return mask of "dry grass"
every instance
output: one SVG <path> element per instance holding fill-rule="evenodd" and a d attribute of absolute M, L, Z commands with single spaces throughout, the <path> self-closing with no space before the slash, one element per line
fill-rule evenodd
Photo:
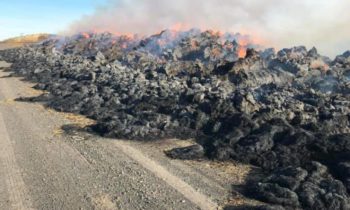
<path fill-rule="evenodd" d="M 12 105 L 16 103 L 17 102 L 13 99 L 3 99 L 5 100 L 0 100 L 0 104 L 3 105 Z"/>
<path fill-rule="evenodd" d="M 47 108 L 47 111 L 51 114 L 55 114 L 67 120 L 71 123 L 75 124 L 78 126 L 82 128 L 92 125 L 96 123 L 96 121 L 88 118 L 82 115 L 72 113 L 62 112 L 58 112 L 53 109 L 49 108 Z"/>
<path fill-rule="evenodd" d="M 24 44 L 18 43 L 1 43 L 0 41 L 0 50 L 10 49 L 12 48 L 16 48 L 24 46 Z"/>
<path fill-rule="evenodd" d="M 28 35 L 16 37 L 8 39 L 7 39 L 1 42 L 2 43 L 14 44 L 15 43 L 34 43 L 42 41 L 49 38 L 51 36 L 48 34 L 31 34 L 33 35 Z"/>
<path fill-rule="evenodd" d="M 190 146 L 197 143 L 192 139 L 185 140 L 173 139 L 165 139 L 161 141 L 148 142 L 153 145 L 154 145 L 158 148 L 160 148 L 164 151 L 170 150 L 174 148 L 181 147 L 185 147 Z"/>
<path fill-rule="evenodd" d="M 65 118 L 66 119 L 74 123 L 75 124 L 79 125 L 80 127 L 84 127 L 89 126 L 95 124 L 95 121 L 84 116 L 76 114 L 68 113 L 64 113 L 63 115 Z"/>
<path fill-rule="evenodd" d="M 230 198 L 226 204 L 224 205 L 239 206 L 243 205 L 247 203 L 246 200 L 246 199 L 239 197 L 235 198 Z"/>
<path fill-rule="evenodd" d="M 55 128 L 53 131 L 53 136 L 61 136 L 64 132 L 61 128 L 60 126 L 59 128 Z"/>
<path fill-rule="evenodd" d="M 31 96 L 32 97 L 39 96 L 39 95 L 47 93 L 46 91 L 38 90 L 33 88 L 29 88 L 25 90 L 25 92 L 26 94 Z"/>
<path fill-rule="evenodd" d="M 231 180 L 232 184 L 239 185 L 244 184 L 246 180 L 247 176 L 248 176 L 252 169 L 251 166 L 243 164 L 238 163 L 233 161 L 226 161 L 222 162 L 214 161 L 205 161 L 203 165 L 203 167 L 207 167 L 213 169 L 217 171 L 217 175 L 223 178 L 233 179 Z"/>
<path fill-rule="evenodd" d="M 94 209 L 97 210 L 115 210 L 119 209 L 117 207 L 112 201 L 109 195 L 104 194 L 96 196 L 92 200 L 94 205 Z"/>
<path fill-rule="evenodd" d="M 49 114 L 54 115 L 55 115 L 59 118 L 67 120 L 70 123 L 75 125 L 81 128 L 84 128 L 91 125 L 95 124 L 95 121 L 88 118 L 84 116 L 76 114 L 71 113 L 59 112 L 49 108 L 44 108 Z M 60 127 L 54 129 L 53 131 L 53 135 L 56 136 L 61 136 L 65 131 Z M 79 139 L 80 140 L 84 140 L 80 138 Z M 77 139 L 75 139 L 75 140 L 79 140 Z"/>
<path fill-rule="evenodd" d="M 215 176 L 221 180 L 225 180 L 229 183 L 233 185 L 237 185 L 237 186 L 246 184 L 247 177 L 248 177 L 252 170 L 251 166 L 249 165 L 239 163 L 235 161 L 222 161 L 224 162 L 219 161 L 204 159 L 200 160 L 185 160 L 185 162 L 189 165 L 196 166 L 200 166 L 205 172 L 207 168 L 211 171 L 215 171 Z"/>

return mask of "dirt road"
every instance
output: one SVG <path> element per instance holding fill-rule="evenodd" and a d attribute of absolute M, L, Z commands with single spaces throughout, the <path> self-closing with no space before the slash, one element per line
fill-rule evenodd
<path fill-rule="evenodd" d="M 3 71 L 8 64 L 0 61 L 0 194 L 0 209 L 151 209 L 216 209 L 225 204 L 231 195 L 231 184 L 241 184 L 250 167 L 230 163 L 226 165 L 207 161 L 185 161 L 171 160 L 164 156 L 163 151 L 170 148 L 191 143 L 186 141 L 169 140 L 160 142 L 146 143 L 103 138 L 73 129 L 68 129 L 72 123 L 82 126 L 91 122 L 87 119 L 69 114 L 59 113 L 43 107 L 41 104 L 15 101 L 16 98 L 32 96 L 40 94 L 32 89 L 33 84 L 21 80 L 21 78 L 7 77 L 8 72 Z M 235 201 L 240 202 L 240 198 L 238 194 Z"/>

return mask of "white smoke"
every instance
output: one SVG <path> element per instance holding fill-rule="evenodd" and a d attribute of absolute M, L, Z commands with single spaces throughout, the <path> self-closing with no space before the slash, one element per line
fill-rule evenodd
<path fill-rule="evenodd" d="M 338 54 L 350 48 L 350 1 L 346 0 L 225 0 L 109 0 L 106 6 L 97 8 L 94 14 L 84 17 L 71 25 L 69 32 L 73 33 L 87 31 L 129 33 L 136 33 L 142 35 L 149 35 L 180 24 L 186 28 L 196 27 L 203 29 L 212 29 L 227 32 L 239 32 L 250 35 L 260 44 L 280 48 L 298 45 L 315 46 L 323 53 L 330 56 Z"/>

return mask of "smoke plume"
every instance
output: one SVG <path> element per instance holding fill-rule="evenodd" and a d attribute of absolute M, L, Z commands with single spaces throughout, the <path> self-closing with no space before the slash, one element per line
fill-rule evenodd
<path fill-rule="evenodd" d="M 135 33 L 141 35 L 150 35 L 167 28 L 182 29 L 197 28 L 219 30 L 225 32 L 238 32 L 250 35 L 257 44 L 279 48 L 298 45 L 315 46 L 322 52 L 330 56 L 341 53 L 350 47 L 350 30 L 349 26 L 350 18 L 350 1 L 346 0 L 297 0 L 293 1 L 287 0 L 269 0 L 265 1 L 259 0 L 109 0 L 107 4 L 96 9 L 93 15 L 85 16 L 70 26 L 68 33 L 74 33 L 88 31 L 104 32 L 108 31 L 121 34 Z"/>

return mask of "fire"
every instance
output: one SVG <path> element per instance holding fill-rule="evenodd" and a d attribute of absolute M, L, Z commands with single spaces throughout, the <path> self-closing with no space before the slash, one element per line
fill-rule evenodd
<path fill-rule="evenodd" d="M 235 41 L 238 43 L 237 53 L 239 58 L 244 58 L 246 55 L 246 51 L 250 44 L 259 44 L 263 42 L 259 38 L 247 36 L 242 35 L 242 37 Z M 226 46 L 227 49 L 233 49 L 234 46 L 231 44 L 225 45 L 226 39 L 225 41 L 224 36 L 225 32 L 224 32 L 220 30 L 205 30 L 204 27 L 201 27 L 200 31 L 205 31 L 211 35 L 211 36 L 215 36 L 220 37 L 221 44 L 222 46 Z M 189 29 L 188 25 L 181 23 L 177 23 L 170 27 L 171 30 L 174 35 L 172 36 L 175 37 L 177 36 L 175 34 L 181 31 L 187 30 Z M 191 45 L 194 50 L 198 45 L 195 41 L 191 41 Z M 218 50 L 213 50 L 215 55 L 219 54 Z"/>
<path fill-rule="evenodd" d="M 219 37 L 223 36 L 224 33 L 218 30 L 219 31 L 211 30 L 207 30 L 208 33 L 213 36 L 218 36 Z"/>
<path fill-rule="evenodd" d="M 248 48 L 254 46 L 258 48 L 259 48 L 259 46 L 263 45 L 264 41 L 258 37 L 256 36 L 243 36 L 236 40 L 237 44 L 238 42 L 238 46 L 237 53 L 239 58 L 243 58 L 246 56 L 246 52 Z"/>
<path fill-rule="evenodd" d="M 172 40 L 176 39 L 177 36 L 180 31 L 172 30 L 170 30 L 170 34 L 169 39 Z"/>
<path fill-rule="evenodd" d="M 246 52 L 247 48 L 243 47 L 240 46 L 238 50 L 238 57 L 240 58 L 244 58 L 246 56 Z"/>
<path fill-rule="evenodd" d="M 176 23 L 168 29 L 172 30 L 171 31 L 179 32 L 181 31 L 185 31 L 190 29 L 189 25 L 184 23 L 179 22 L 177 23 Z"/>
<path fill-rule="evenodd" d="M 125 34 L 121 33 L 111 33 L 116 36 L 121 36 L 125 38 L 125 39 L 132 40 L 136 39 L 137 35 L 132 33 L 123 33 Z"/>
<path fill-rule="evenodd" d="M 90 34 L 86 32 L 84 32 L 80 34 L 86 39 L 89 39 L 90 38 Z"/>
<path fill-rule="evenodd" d="M 218 38 L 218 44 L 224 48 L 229 51 L 237 54 L 239 58 L 243 58 L 246 56 L 246 52 L 247 48 L 254 46 L 259 46 L 264 45 L 262 40 L 257 36 L 248 36 L 240 34 L 230 32 L 226 32 L 221 30 L 216 29 L 212 30 L 208 30 L 203 26 L 199 27 L 201 28 L 196 28 L 201 32 L 207 32 L 210 36 L 214 36 Z M 155 41 L 159 47 L 163 48 L 169 45 L 172 41 L 180 39 L 179 38 L 180 33 L 185 33 L 193 28 L 189 25 L 185 23 L 178 22 L 171 26 L 166 32 L 165 36 Z M 128 42 L 140 40 L 144 37 L 148 37 L 145 35 L 140 36 L 133 33 L 128 33 L 113 31 L 114 32 L 108 32 L 117 37 L 121 40 L 124 40 L 120 44 L 120 48 L 127 49 L 129 46 Z M 93 29 L 89 33 L 85 32 L 80 34 L 86 39 L 91 38 L 91 34 L 105 33 L 105 30 L 97 29 Z M 191 40 L 190 45 L 193 50 L 197 49 L 201 45 L 195 40 Z M 213 51 L 214 56 L 218 56 L 219 52 L 215 48 Z M 231 43 L 232 39 L 236 41 L 237 47 Z M 165 31 L 160 31 L 157 35 L 161 35 Z M 113 41 L 113 46 L 119 42 Z M 243 34 L 248 34 L 246 30 Z M 251 32 L 253 34 L 255 33 Z M 235 52 L 232 51 L 235 50 Z"/>

